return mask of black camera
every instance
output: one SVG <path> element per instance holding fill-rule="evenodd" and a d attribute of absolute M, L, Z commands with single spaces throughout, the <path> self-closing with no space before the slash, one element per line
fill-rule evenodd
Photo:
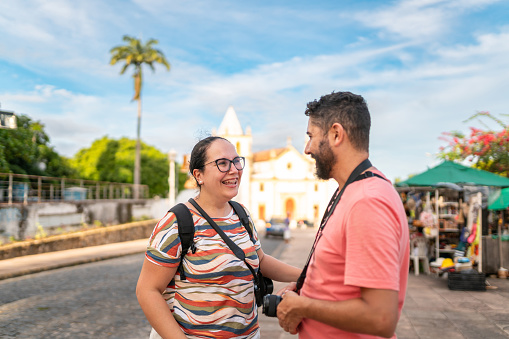
<path fill-rule="evenodd" d="M 263 297 L 262 313 L 269 317 L 276 317 L 277 315 L 277 307 L 281 301 L 282 300 L 281 296 L 273 294 L 268 294 Z"/>
<path fill-rule="evenodd" d="M 257 278 L 254 285 L 254 290 L 256 303 L 258 307 L 262 306 L 264 298 L 264 296 L 271 294 L 273 291 L 273 283 L 271 279 L 264 277 L 263 276 L 259 270 L 256 278 Z"/>

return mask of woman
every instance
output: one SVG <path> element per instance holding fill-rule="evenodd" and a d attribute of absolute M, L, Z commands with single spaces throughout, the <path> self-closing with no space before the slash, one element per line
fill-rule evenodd
<path fill-rule="evenodd" d="M 186 254 L 183 259 L 186 279 L 181 279 L 178 269 L 181 256 L 181 245 L 175 216 L 171 211 L 157 224 L 150 238 L 145 259 L 138 282 L 136 292 L 140 305 L 153 328 L 150 338 L 237 338 L 260 338 L 252 275 L 245 262 L 237 258 L 217 233 L 190 203 L 185 203 L 192 214 L 195 226 L 194 249 Z M 209 137 L 197 143 L 193 149 L 190 160 L 190 171 L 199 186 L 199 193 L 194 200 L 244 252 L 248 263 L 255 270 L 259 268 L 263 275 L 274 280 L 286 282 L 296 281 L 300 273 L 300 269 L 286 264 L 264 253 L 250 217 L 250 222 L 253 229 L 253 242 L 228 202 L 237 195 L 245 163 L 230 142 L 221 137 Z"/>

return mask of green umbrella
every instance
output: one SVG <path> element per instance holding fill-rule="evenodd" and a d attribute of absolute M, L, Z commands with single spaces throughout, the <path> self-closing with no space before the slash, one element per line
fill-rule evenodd
<path fill-rule="evenodd" d="M 493 196 L 490 196 L 488 205 L 488 209 L 491 210 L 502 210 L 506 209 L 509 205 L 509 188 L 504 188 L 494 193 Z"/>
<path fill-rule="evenodd" d="M 498 175 L 487 171 L 465 166 L 449 161 L 444 161 L 443 163 L 420 174 L 414 176 L 402 182 L 396 183 L 396 186 L 435 186 L 440 183 L 452 183 L 460 185 L 479 186 L 486 186 L 509 187 L 509 178 Z"/>

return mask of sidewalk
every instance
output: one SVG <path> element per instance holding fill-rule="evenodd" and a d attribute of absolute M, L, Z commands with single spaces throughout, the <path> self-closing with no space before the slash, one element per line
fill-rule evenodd
<path fill-rule="evenodd" d="M 471 291 L 453 291 L 448 289 L 447 279 L 424 275 L 415 276 L 413 272 L 410 272 L 406 300 L 396 332 L 398 339 L 439 339 L 443 338 L 452 339 L 466 338 L 471 339 L 496 339 L 509 338 L 509 279 L 487 278 L 488 282 L 496 288 L 481 292 Z M 280 260 L 299 267 L 304 265 L 314 238 L 314 230 L 292 230 L 292 237 L 291 241 L 282 253 Z M 262 314 L 260 309 L 261 338 L 289 339 L 298 337 L 284 332 L 278 325 L 277 319 L 269 318 Z M 275 283 L 275 292 L 285 284 Z"/>
<path fill-rule="evenodd" d="M 405 304 L 397 329 L 398 339 L 443 338 L 483 338 L 496 339 L 509 338 L 509 279 L 488 278 L 488 282 L 496 288 L 484 292 L 464 291 L 452 291 L 448 289 L 446 279 L 423 275 L 416 276 L 410 271 L 408 289 Z M 0 261 L 0 280 L 46 270 L 116 257 L 131 254 L 145 252 L 146 240 L 139 240 L 28 256 Z M 314 238 L 314 229 L 301 230 L 292 230 L 292 238 L 289 244 L 286 244 L 279 258 L 283 261 L 299 267 L 304 265 Z M 262 338 L 277 339 L 298 338 L 281 330 L 276 318 L 269 318 L 262 314 L 260 307 L 259 314 Z M 276 283 L 274 289 L 276 292 L 286 284 Z"/>
<path fill-rule="evenodd" d="M 70 266 L 122 256 L 130 254 L 145 252 L 147 244 L 147 239 L 138 240 L 95 246 L 81 248 L 20 257 L 10 259 L 0 260 L 0 280 L 28 274 L 30 274 L 57 268 Z"/>

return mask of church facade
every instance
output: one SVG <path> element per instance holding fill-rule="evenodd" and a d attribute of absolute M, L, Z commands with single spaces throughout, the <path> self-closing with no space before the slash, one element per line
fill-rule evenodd
<path fill-rule="evenodd" d="M 305 220 L 316 226 L 320 221 L 330 199 L 337 187 L 336 183 L 332 180 L 326 181 L 318 180 L 314 175 L 315 168 L 314 161 L 311 157 L 297 150 L 291 143 L 289 138 L 285 147 L 278 148 L 252 153 L 253 140 L 249 126 L 244 131 L 234 109 L 230 105 L 218 129 L 213 131 L 212 134 L 226 138 L 235 146 L 239 155 L 245 157 L 246 163 L 238 195 L 235 199 L 245 205 L 249 210 L 254 220 L 268 220 L 272 217 L 284 217 L 289 216 L 291 220 L 296 221 Z"/>

